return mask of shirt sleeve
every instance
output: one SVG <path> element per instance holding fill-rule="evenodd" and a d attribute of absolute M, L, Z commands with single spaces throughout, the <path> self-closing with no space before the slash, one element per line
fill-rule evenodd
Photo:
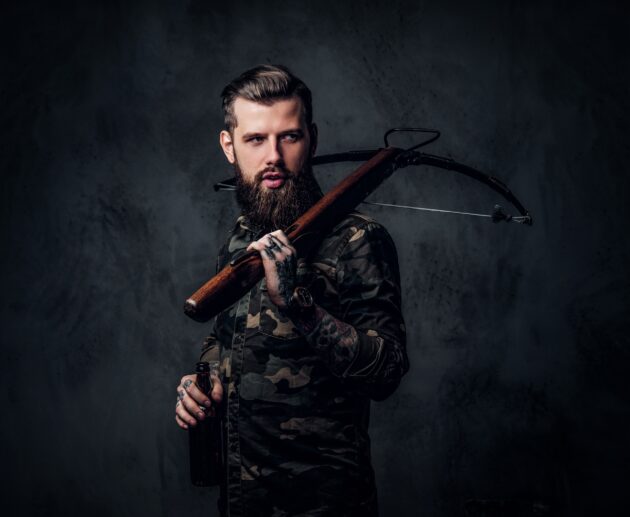
<path fill-rule="evenodd" d="M 388 232 L 376 222 L 368 222 L 355 228 L 347 243 L 340 253 L 337 265 L 337 276 L 339 295 L 344 315 L 342 319 L 357 330 L 358 342 L 354 355 L 342 376 L 365 383 L 373 399 L 384 399 L 394 391 L 409 368 L 406 350 L 406 334 L 401 305 L 400 276 L 396 248 Z"/>
<path fill-rule="evenodd" d="M 394 391 L 409 368 L 406 350 L 406 334 L 401 308 L 400 279 L 396 249 L 390 236 L 383 227 L 372 221 L 352 227 L 338 254 L 336 272 L 336 284 L 340 310 L 335 318 L 319 305 L 304 328 L 306 339 L 325 361 L 333 374 L 353 384 L 356 389 L 364 390 L 369 397 L 381 401 Z"/>

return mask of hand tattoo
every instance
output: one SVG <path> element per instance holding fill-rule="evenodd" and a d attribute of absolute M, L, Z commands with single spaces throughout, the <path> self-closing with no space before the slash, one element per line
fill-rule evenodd
<path fill-rule="evenodd" d="M 282 251 L 282 247 L 286 247 L 285 246 L 280 240 L 275 237 L 271 235 L 269 235 L 270 239 L 269 249 L 274 250 Z"/>
<path fill-rule="evenodd" d="M 185 388 L 186 392 L 190 386 L 193 382 L 192 380 L 188 379 L 183 383 L 184 390 Z"/>
<path fill-rule="evenodd" d="M 183 390 L 179 390 L 178 393 L 177 398 L 180 402 L 185 396 L 185 392 Z"/>
<path fill-rule="evenodd" d="M 285 307 L 288 307 L 295 287 L 296 260 L 294 255 L 289 255 L 282 260 L 275 263 L 279 279 L 278 290 L 280 296 Z"/>
<path fill-rule="evenodd" d="M 282 252 L 282 249 L 285 245 L 280 241 L 272 235 L 268 235 L 268 239 L 269 243 L 265 247 L 264 251 L 268 258 L 274 259 L 277 252 Z"/>

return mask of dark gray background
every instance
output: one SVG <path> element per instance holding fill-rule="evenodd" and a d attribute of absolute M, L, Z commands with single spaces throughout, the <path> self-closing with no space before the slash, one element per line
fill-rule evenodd
<path fill-rule="evenodd" d="M 391 231 L 399 250 L 412 369 L 394 396 L 373 406 L 373 453 L 383 515 L 464 516 L 468 500 L 509 500 L 570 516 L 627 514 L 629 410 L 628 252 L 629 17 L 620 4 L 598 2 L 581 7 L 569 2 L 410 2 L 104 2 L 26 3 L 6 9 L 3 16 L 2 157 L 2 377 L 3 515 L 214 515 L 215 492 L 192 488 L 188 483 L 186 435 L 173 423 L 175 385 L 192 368 L 207 327 L 185 318 L 182 302 L 212 271 L 215 255 L 237 212 L 230 194 L 214 194 L 212 183 L 231 174 L 216 141 L 221 125 L 219 90 L 234 76 L 259 62 L 285 63 L 312 87 L 321 153 L 380 146 L 382 132 L 396 124 L 438 127 L 444 136 L 432 149 L 493 174 L 506 181 L 535 217 L 535 226 L 494 225 L 484 220 L 365 207 Z M 447 172 L 416 168 L 399 171 L 371 199 L 487 212 L 499 198 L 480 185 Z M 325 187 L 342 177 L 349 167 L 330 167 L 319 172 Z M 491 515 L 517 515 L 510 509 Z"/>

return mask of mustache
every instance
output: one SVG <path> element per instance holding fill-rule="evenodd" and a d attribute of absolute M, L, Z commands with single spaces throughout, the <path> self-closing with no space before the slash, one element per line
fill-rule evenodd
<path fill-rule="evenodd" d="M 261 183 L 266 175 L 271 174 L 278 174 L 283 175 L 285 179 L 289 180 L 293 180 L 295 178 L 295 174 L 289 169 L 282 165 L 277 165 L 273 166 L 269 166 L 262 170 L 256 173 L 254 180 L 257 183 Z"/>

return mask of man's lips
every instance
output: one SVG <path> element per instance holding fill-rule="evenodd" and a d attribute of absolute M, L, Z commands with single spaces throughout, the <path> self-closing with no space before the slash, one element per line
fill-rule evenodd
<path fill-rule="evenodd" d="M 284 183 L 286 179 L 286 175 L 282 173 L 278 172 L 267 172 L 263 174 L 262 183 L 265 187 L 273 189 L 281 187 Z"/>

